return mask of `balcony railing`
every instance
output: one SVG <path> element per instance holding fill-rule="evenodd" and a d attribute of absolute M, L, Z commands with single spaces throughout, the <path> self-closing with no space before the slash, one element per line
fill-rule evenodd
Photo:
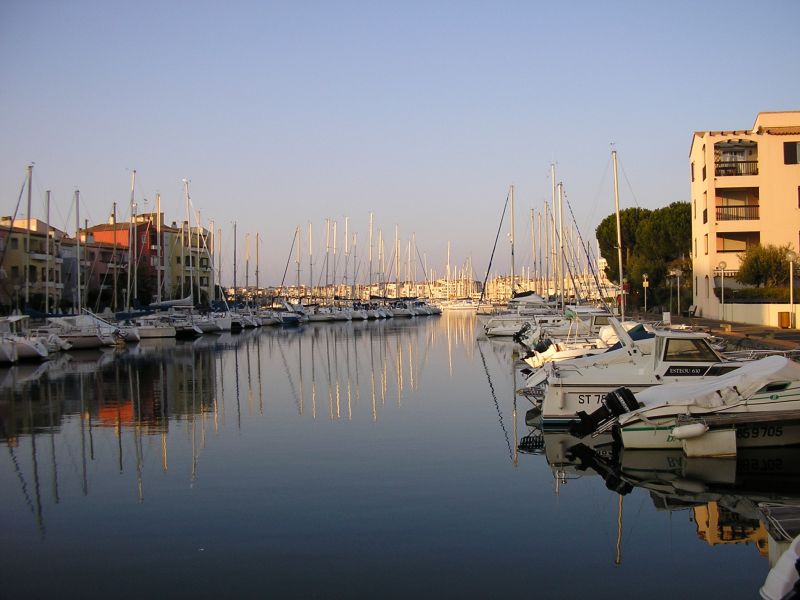
<path fill-rule="evenodd" d="M 742 220 L 759 220 L 759 205 L 736 205 L 734 206 L 716 206 L 716 221 Z"/>
<path fill-rule="evenodd" d="M 715 176 L 733 176 L 758 175 L 758 160 L 754 161 L 720 161 L 715 163 Z"/>

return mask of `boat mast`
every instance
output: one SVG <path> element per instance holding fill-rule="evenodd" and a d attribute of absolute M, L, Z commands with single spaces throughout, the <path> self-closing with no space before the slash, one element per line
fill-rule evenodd
<path fill-rule="evenodd" d="M 156 241 L 157 285 L 157 303 L 161 303 L 162 299 L 163 270 L 162 259 L 161 232 L 161 197 L 160 193 L 156 193 L 156 228 L 157 236 Z"/>
<path fill-rule="evenodd" d="M 368 284 L 369 294 L 371 297 L 372 291 L 372 282 L 373 260 L 373 212 L 369 212 L 369 240 L 368 257 L 369 263 Z M 369 300 L 369 297 L 366 299 Z"/>
<path fill-rule="evenodd" d="M 309 265 L 309 293 L 313 302 L 313 257 L 312 234 L 312 223 L 313 222 L 309 221 L 308 227 L 309 235 L 308 233 Z"/>
<path fill-rule="evenodd" d="M 548 248 L 548 252 L 551 253 L 551 260 L 553 264 L 554 293 L 557 295 L 560 290 L 560 285 L 559 283 L 561 275 L 558 270 L 558 266 L 555 260 L 556 237 L 555 234 L 556 212 L 557 206 L 557 188 L 555 168 L 555 163 L 550 163 L 551 189 L 553 228 L 552 246 Z"/>
<path fill-rule="evenodd" d="M 77 292 L 77 315 L 81 315 L 81 268 L 80 245 L 80 227 L 79 204 L 79 190 L 75 189 L 74 195 L 76 214 L 76 246 L 77 268 L 76 272 Z"/>
<path fill-rule="evenodd" d="M 238 222 L 234 221 L 233 226 L 233 235 L 234 239 L 233 250 L 233 289 L 234 287 L 233 296 L 233 300 L 236 304 L 237 292 L 237 229 L 237 223 Z"/>
<path fill-rule="evenodd" d="M 190 202 L 189 187 L 189 180 L 185 178 L 183 180 L 184 185 L 185 201 L 186 228 L 182 227 L 182 233 L 185 229 L 187 238 L 185 241 L 185 246 L 188 259 L 191 267 L 191 238 L 190 215 L 189 206 Z M 189 273 L 190 277 L 190 285 L 189 289 L 190 295 L 190 301 L 193 306 L 194 304 L 193 289 L 193 274 L 190 267 Z M 184 260 L 183 268 L 182 287 L 185 287 L 186 269 L 186 261 Z M 182 254 L 184 249 L 184 240 L 182 240 Z"/>
<path fill-rule="evenodd" d="M 348 286 L 348 280 L 349 254 L 349 235 L 348 231 L 349 223 L 349 217 L 345 217 L 345 232 L 344 236 L 345 248 L 345 257 L 344 272 L 343 283 L 346 289 Z"/>
<path fill-rule="evenodd" d="M 565 277 L 564 250 L 563 221 L 563 183 L 559 182 L 558 186 L 559 198 L 559 266 L 561 295 L 561 309 L 563 313 L 565 307 L 566 285 Z"/>
<path fill-rule="evenodd" d="M 296 258 L 296 266 L 297 276 L 296 274 L 297 287 L 298 301 L 300 294 L 300 286 L 301 246 L 301 229 L 299 225 L 296 228 L 297 247 Z"/>
<path fill-rule="evenodd" d="M 30 260 L 31 255 L 30 238 L 30 232 L 32 224 L 31 214 L 32 194 L 32 178 L 33 164 L 29 164 L 27 168 L 28 173 L 27 182 L 27 225 L 26 230 L 25 253 L 26 258 L 25 269 L 25 309 L 29 309 L 30 289 Z"/>
<path fill-rule="evenodd" d="M 50 219 L 50 210 L 51 190 L 46 190 L 46 226 L 45 230 L 46 236 L 46 241 L 45 251 L 46 257 L 45 280 L 46 284 L 45 297 L 45 313 L 49 315 L 50 283 L 50 227 L 49 223 Z"/>
<path fill-rule="evenodd" d="M 131 191 L 129 205 L 130 214 L 129 212 L 128 245 L 128 257 L 127 280 L 126 305 L 126 311 L 130 312 L 131 308 L 131 282 L 133 265 L 135 264 L 135 249 L 134 232 L 135 210 L 134 196 L 135 192 L 135 186 L 136 170 L 134 169 L 131 174 Z"/>
<path fill-rule="evenodd" d="M 617 245 L 619 272 L 619 286 L 620 308 L 621 322 L 625 320 L 625 304 L 623 282 L 622 242 L 621 237 L 621 232 L 618 183 L 617 164 L 617 155 L 616 150 L 612 150 L 613 171 L 614 179 L 614 192 L 616 219 L 617 235 Z"/>
<path fill-rule="evenodd" d="M 513 183 L 510 187 L 510 211 L 511 215 L 510 224 L 511 229 L 510 233 L 511 253 L 511 297 L 512 299 L 514 297 L 515 281 L 515 261 L 514 242 L 515 232 L 514 209 L 514 186 Z"/>
<path fill-rule="evenodd" d="M 395 268 L 396 298 L 400 298 L 399 277 L 400 260 L 399 255 L 400 248 L 399 237 L 399 226 L 400 225 L 396 224 L 395 233 Z"/>

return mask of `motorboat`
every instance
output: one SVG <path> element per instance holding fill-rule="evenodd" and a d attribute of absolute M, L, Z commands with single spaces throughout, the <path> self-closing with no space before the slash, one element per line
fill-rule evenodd
<path fill-rule="evenodd" d="M 0 339 L 8 340 L 15 345 L 16 360 L 45 360 L 49 358 L 50 351 L 46 337 L 42 337 L 33 335 L 26 329 L 30 318 L 26 315 L 13 315 L 6 317 L 0 317 Z"/>
<path fill-rule="evenodd" d="M 668 330 L 657 330 L 644 339 L 635 341 L 616 318 L 610 319 L 619 337 L 619 346 L 601 354 L 555 363 L 548 363 L 529 377 L 523 394 L 542 398 L 542 418 L 545 426 L 564 427 L 578 418 L 578 411 L 588 412 L 597 409 L 610 391 L 625 386 L 635 393 L 650 387 L 667 383 L 715 377 L 739 368 L 746 362 L 726 360 L 710 344 L 708 334 L 701 332 L 679 332 Z"/>
<path fill-rule="evenodd" d="M 750 362 L 726 374 L 698 381 L 662 385 L 635 393 L 627 388 L 615 390 L 604 399 L 603 406 L 590 415 L 584 414 L 581 419 L 582 432 L 616 429 L 624 447 L 631 449 L 681 449 L 689 456 L 734 456 L 739 447 L 768 447 L 800 444 L 800 365 L 785 356 L 775 355 Z"/>
<path fill-rule="evenodd" d="M 495 311 L 488 313 L 478 313 L 478 318 L 482 325 L 486 337 L 509 337 L 519 332 L 526 324 L 533 323 L 537 326 L 548 326 L 559 325 L 565 321 L 565 317 L 550 303 L 543 298 L 531 292 L 524 292 L 515 295 L 508 303 L 507 308 L 499 312 Z"/>

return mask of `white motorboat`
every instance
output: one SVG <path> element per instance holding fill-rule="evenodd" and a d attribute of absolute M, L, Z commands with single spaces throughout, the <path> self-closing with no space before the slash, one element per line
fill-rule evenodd
<path fill-rule="evenodd" d="M 176 338 L 176 328 L 168 322 L 156 316 L 144 316 L 134 321 L 139 333 L 140 339 Z"/>
<path fill-rule="evenodd" d="M 738 447 L 764 447 L 800 444 L 800 365 L 783 356 L 774 355 L 750 362 L 729 373 L 700 381 L 668 384 L 644 390 L 634 394 L 625 389 L 614 391 L 604 402 L 603 408 L 581 419 L 589 431 L 595 425 L 595 430 L 617 428 L 624 447 L 644 449 L 683 449 L 688 456 L 734 456 Z"/>
<path fill-rule="evenodd" d="M 524 292 L 515 295 L 508 303 L 506 309 L 489 313 L 478 313 L 478 318 L 483 326 L 486 336 L 509 337 L 519 332 L 526 324 L 533 323 L 537 326 L 550 326 L 559 325 L 567 319 L 557 311 L 555 307 L 533 292 Z"/>
<path fill-rule="evenodd" d="M 13 315 L 8 317 L 0 317 L 0 337 L 4 339 L 9 340 L 16 346 L 16 354 L 17 360 L 45 360 L 49 358 L 50 351 L 46 337 L 42 337 L 31 334 L 26 328 L 29 317 L 26 315 Z"/>
<path fill-rule="evenodd" d="M 542 400 L 542 415 L 545 426 L 563 427 L 578 418 L 578 411 L 592 411 L 599 407 L 609 392 L 624 385 L 636 393 L 652 386 L 671 382 L 686 381 L 718 376 L 738 368 L 745 363 L 740 361 L 727 361 L 710 345 L 708 333 L 657 330 L 652 338 L 635 341 L 613 317 L 611 321 L 617 331 L 621 346 L 601 354 L 555 363 L 548 363 L 529 378 L 526 391 L 530 392 L 544 384 Z"/>
<path fill-rule="evenodd" d="M 12 364 L 16 363 L 18 359 L 16 342 L 6 337 L 0 337 L 0 364 Z"/>
<path fill-rule="evenodd" d="M 47 318 L 48 326 L 42 330 L 55 334 L 60 338 L 70 343 L 72 350 L 99 348 L 106 346 L 114 346 L 118 337 L 117 329 L 109 325 L 105 325 L 93 319 L 87 318 L 87 314 L 78 316 L 52 317 Z"/>

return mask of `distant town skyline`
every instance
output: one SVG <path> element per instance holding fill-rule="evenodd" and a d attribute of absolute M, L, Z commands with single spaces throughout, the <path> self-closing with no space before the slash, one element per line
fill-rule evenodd
<path fill-rule="evenodd" d="M 44 218 L 44 191 L 52 190 L 52 224 L 74 235 L 73 190 L 81 189 L 81 221 L 106 222 L 116 201 L 118 220 L 128 218 L 131 170 L 137 170 L 137 211 L 153 212 L 158 191 L 167 223 L 185 220 L 182 178 L 189 178 L 193 204 L 207 227 L 211 219 L 223 235 L 223 284 L 232 285 L 233 221 L 238 223 L 238 253 L 243 260 L 245 235 L 260 235 L 262 285 L 280 284 L 296 227 L 303 231 L 303 278 L 307 278 L 307 223 L 313 223 L 315 253 L 324 253 L 325 219 L 336 220 L 341 249 L 346 216 L 350 235 L 357 233 L 359 259 L 366 261 L 370 211 L 391 255 L 396 225 L 404 246 L 411 235 L 437 275 L 443 276 L 449 240 L 454 266 L 471 258 L 477 280 L 483 278 L 510 183 L 516 190 L 517 269 L 530 264 L 529 210 L 540 211 L 551 196 L 550 163 L 554 162 L 582 237 L 593 242 L 595 226 L 613 210 L 610 156 L 612 145 L 619 151 L 621 207 L 655 208 L 690 198 L 688 155 L 693 131 L 750 127 L 757 112 L 800 109 L 800 85 L 794 28 L 800 17 L 800 3 L 789 0 L 762 3 L 722 2 L 653 4 L 580 2 L 563 5 L 514 2 L 297 3 L 137 3 L 135 8 L 100 2 L 10 2 L 0 5 L 0 186 L 2 215 L 13 215 L 29 162 L 35 163 L 33 217 Z M 506 221 L 493 272 L 509 271 Z M 17 218 L 26 216 L 24 198 Z M 245 281 L 240 259 L 238 280 Z"/>

